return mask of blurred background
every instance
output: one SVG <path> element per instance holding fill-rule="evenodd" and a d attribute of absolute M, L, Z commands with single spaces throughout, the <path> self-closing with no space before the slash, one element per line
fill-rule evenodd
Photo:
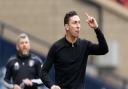
<path fill-rule="evenodd" d="M 24 32 L 28 34 L 30 38 L 31 42 L 31 46 L 33 51 L 41 56 L 44 61 L 50 47 L 55 41 L 59 39 L 65 35 L 63 20 L 65 13 L 71 10 L 76 10 L 78 13 L 80 17 L 81 21 L 81 31 L 80 36 L 82 39 L 86 39 L 91 41 L 93 42 L 97 42 L 97 40 L 95 34 L 92 29 L 90 29 L 86 22 L 86 18 L 88 18 L 83 14 L 86 12 L 90 15 L 95 17 L 97 20 L 99 24 L 99 26 L 103 32 L 106 38 L 107 42 L 109 46 L 109 53 L 103 56 L 95 56 L 93 55 L 89 56 L 89 57 L 86 76 L 86 89 L 128 89 L 128 58 L 128 44 L 127 39 L 128 35 L 128 0 L 0 0 L 0 89 L 5 89 L 2 83 L 5 71 L 5 66 L 9 57 L 15 53 L 15 44 L 16 38 L 20 33 Z"/>

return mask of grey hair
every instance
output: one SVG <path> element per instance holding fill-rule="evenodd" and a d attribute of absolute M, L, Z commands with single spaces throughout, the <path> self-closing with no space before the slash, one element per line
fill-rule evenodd
<path fill-rule="evenodd" d="M 28 38 L 29 39 L 28 35 L 25 33 L 21 33 L 17 38 L 17 42 L 16 40 L 17 44 L 19 42 L 21 38 Z"/>

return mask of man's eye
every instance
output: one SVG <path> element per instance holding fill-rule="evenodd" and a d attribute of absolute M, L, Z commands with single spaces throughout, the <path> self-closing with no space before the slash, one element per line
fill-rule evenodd
<path fill-rule="evenodd" d="M 25 43 L 23 42 L 19 43 L 21 44 Z"/>

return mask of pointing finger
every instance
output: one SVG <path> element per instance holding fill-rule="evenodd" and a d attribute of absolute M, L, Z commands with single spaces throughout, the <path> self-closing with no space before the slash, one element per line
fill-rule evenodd
<path fill-rule="evenodd" d="M 88 17 L 86 18 L 90 18 L 89 14 L 85 12 L 85 15 Z"/>

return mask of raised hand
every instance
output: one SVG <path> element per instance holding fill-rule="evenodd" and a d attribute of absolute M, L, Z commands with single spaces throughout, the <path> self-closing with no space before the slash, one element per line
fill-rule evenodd
<path fill-rule="evenodd" d="M 86 21 L 90 27 L 94 29 L 98 27 L 97 20 L 96 22 L 95 18 L 89 15 L 87 14 L 89 13 L 85 13 L 86 17 L 87 15 L 87 20 Z"/>

